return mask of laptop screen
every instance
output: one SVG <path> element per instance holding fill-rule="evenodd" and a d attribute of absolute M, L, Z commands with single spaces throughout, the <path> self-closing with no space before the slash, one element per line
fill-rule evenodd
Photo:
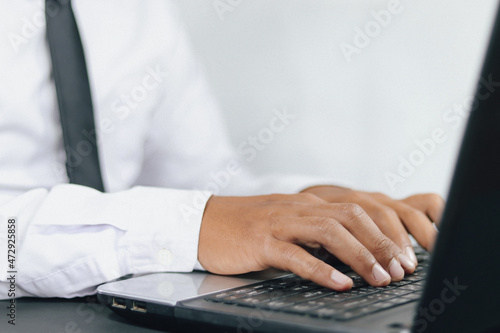
<path fill-rule="evenodd" d="M 471 108 L 470 116 L 460 152 L 437 242 L 435 247 L 424 295 L 417 309 L 413 332 L 500 332 L 500 264 L 500 64 L 500 11 L 498 11 L 482 71 Z"/>

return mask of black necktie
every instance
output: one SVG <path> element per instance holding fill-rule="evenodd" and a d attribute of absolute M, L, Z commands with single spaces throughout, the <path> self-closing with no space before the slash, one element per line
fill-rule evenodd
<path fill-rule="evenodd" d="M 100 191 L 104 191 L 99 162 L 92 103 L 87 71 L 82 44 L 73 12 L 70 0 L 46 0 L 46 25 L 48 41 L 52 62 L 53 74 L 55 82 L 60 116 L 63 132 L 63 137 L 66 154 L 66 167 L 68 176 L 71 183 L 92 187 Z"/>

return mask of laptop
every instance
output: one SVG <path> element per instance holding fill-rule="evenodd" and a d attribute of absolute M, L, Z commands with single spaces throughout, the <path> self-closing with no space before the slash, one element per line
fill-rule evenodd
<path fill-rule="evenodd" d="M 371 287 L 346 266 L 336 266 L 354 279 L 354 287 L 350 291 L 338 292 L 325 288 L 292 274 L 273 270 L 236 276 L 219 276 L 204 272 L 151 274 L 108 283 L 98 287 L 98 299 L 117 313 L 138 322 L 168 331 L 302 332 L 500 332 L 500 15 L 499 9 L 477 89 L 458 158 L 436 244 L 432 256 L 417 247 L 419 265 L 417 271 L 402 280 L 380 288 Z"/>

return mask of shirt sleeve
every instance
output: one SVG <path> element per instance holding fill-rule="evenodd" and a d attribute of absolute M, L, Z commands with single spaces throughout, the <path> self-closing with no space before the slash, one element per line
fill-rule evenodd
<path fill-rule="evenodd" d="M 198 240 L 201 221 L 205 205 L 210 196 L 209 192 L 178 190 L 139 186 L 123 192 L 103 193 L 80 185 L 60 184 L 51 190 L 35 189 L 15 197 L 0 206 L 0 244 L 6 244 L 9 219 L 16 219 L 16 242 L 14 268 L 16 272 L 15 297 L 29 296 L 48 297 L 75 297 L 95 293 L 96 285 L 130 274 L 161 272 L 191 272 L 197 263 Z M 0 299 L 6 299 L 10 286 L 7 271 L 13 271 L 5 255 L 0 260 Z"/>

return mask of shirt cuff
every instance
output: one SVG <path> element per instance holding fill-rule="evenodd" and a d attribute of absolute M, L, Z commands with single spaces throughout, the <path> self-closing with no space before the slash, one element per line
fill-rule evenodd
<path fill-rule="evenodd" d="M 204 191 L 192 191 L 137 187 L 135 191 L 144 192 L 142 196 L 150 203 L 149 209 L 145 208 L 148 221 L 147 225 L 150 230 L 144 230 L 144 226 L 138 221 L 131 226 L 122 242 L 121 253 L 126 256 L 125 260 L 129 263 L 131 272 L 137 274 L 155 271 L 184 272 L 189 272 L 195 269 L 203 269 L 197 260 L 200 229 L 205 206 L 212 193 Z"/>

